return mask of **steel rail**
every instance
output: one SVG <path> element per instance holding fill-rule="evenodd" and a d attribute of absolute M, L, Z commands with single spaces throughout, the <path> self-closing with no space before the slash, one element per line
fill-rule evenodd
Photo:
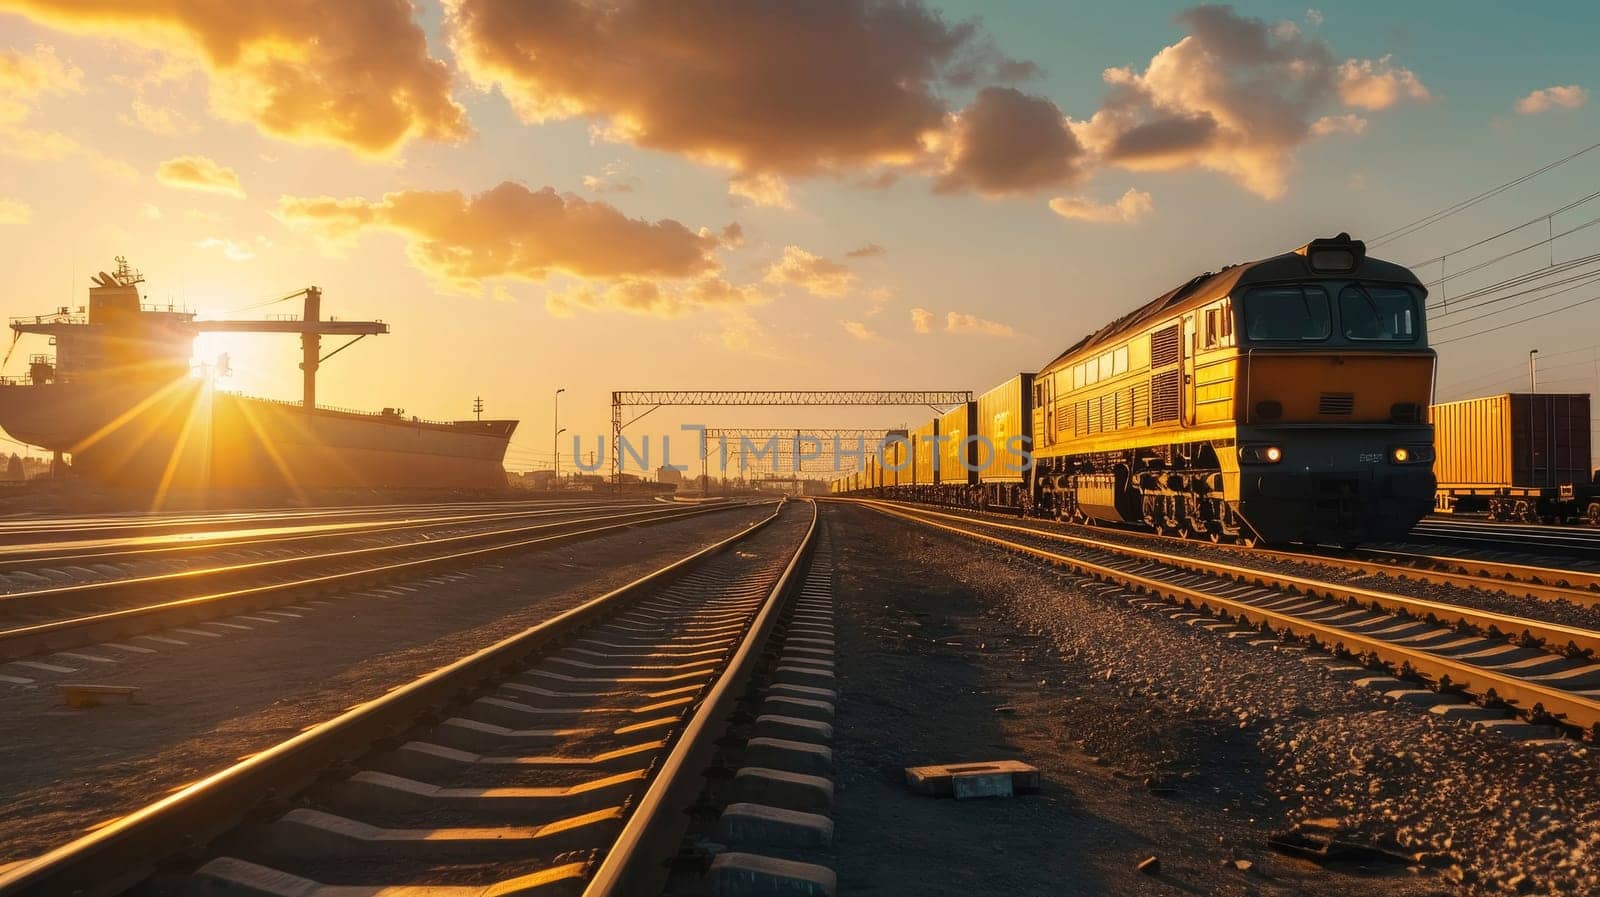
<path fill-rule="evenodd" d="M 508 536 L 631 516 L 645 517 L 662 513 L 658 505 L 619 514 L 605 514 L 433 538 L 421 538 L 402 543 L 336 549 L 288 557 L 246 561 L 196 569 L 87 582 L 0 594 L 0 613 L 11 615 L 49 611 L 70 600 L 107 601 L 128 593 L 141 598 L 156 589 L 183 597 L 186 585 L 195 591 L 220 587 L 267 572 L 294 575 L 297 571 L 317 569 L 332 564 L 400 554 L 419 549 L 429 550 L 489 543 Z M 577 513 L 594 513 L 599 508 L 585 508 Z"/>
<path fill-rule="evenodd" d="M 1335 652 L 1372 656 L 1395 670 L 1405 670 L 1442 688 L 1458 689 L 1501 701 L 1534 720 L 1547 716 L 1592 733 L 1600 733 L 1600 700 L 1569 692 L 1343 628 L 1221 596 L 1196 587 L 1169 582 L 933 520 L 927 516 L 874 502 L 861 502 L 876 511 L 1072 569 L 1085 576 L 1177 602 L 1231 614 L 1244 626 L 1258 620 L 1263 626 L 1332 647 Z"/>
<path fill-rule="evenodd" d="M 277 521 L 283 522 L 338 518 L 355 519 L 377 515 L 424 511 L 430 508 L 452 508 L 463 512 L 467 509 L 497 506 L 525 506 L 557 503 L 531 500 L 513 499 L 500 501 L 454 502 L 423 504 L 335 506 L 289 509 L 266 508 L 206 514 L 174 515 L 137 515 L 89 517 L 37 518 L 26 525 L 10 525 L 16 518 L 0 518 L 0 547 L 26 544 L 22 539 L 53 535 L 102 534 L 106 537 L 125 536 L 131 538 L 156 535 L 178 535 L 238 523 Z M 572 503 L 576 499 L 567 499 L 558 503 Z M 88 535 L 75 541 L 90 541 Z"/>
<path fill-rule="evenodd" d="M 1366 548 L 1343 555 L 1314 550 L 1291 550 L 1202 542 L 1177 536 L 1131 530 L 1114 530 L 1130 536 L 1224 551 L 1247 557 L 1261 557 L 1293 563 L 1319 563 L 1359 573 L 1407 577 L 1438 584 L 1523 595 L 1544 600 L 1563 600 L 1582 605 L 1600 605 L 1600 573 L 1529 565 L 1487 561 L 1452 555 L 1438 555 Z M 1396 569 L 1396 562 L 1404 564 L 1404 569 Z"/>
<path fill-rule="evenodd" d="M 536 546 L 550 547 L 628 528 L 683 519 L 742 506 L 725 504 L 707 507 L 678 508 L 633 520 L 568 532 L 462 549 L 451 553 L 388 563 L 371 567 L 176 599 L 164 602 L 0 630 L 0 661 L 73 648 L 162 628 L 189 623 L 227 613 L 247 612 L 299 600 L 321 592 L 367 585 L 404 575 L 418 575 L 442 568 L 453 567 Z M 602 517 L 570 522 L 569 526 L 614 518 Z M 525 532 L 527 527 L 505 532 Z"/>
<path fill-rule="evenodd" d="M 1378 591 L 1287 574 L 1178 555 L 1013 524 L 974 519 L 974 524 L 1077 545 L 1094 550 L 1135 558 L 1192 572 L 1306 595 L 1368 606 L 1446 625 L 1466 626 L 1483 634 L 1530 638 L 1550 650 L 1600 656 L 1600 632 L 1436 601 Z M 958 515 L 917 508 L 912 513 L 953 520 L 966 520 Z"/>
<path fill-rule="evenodd" d="M 761 659 L 760 655 L 814 549 L 818 522 L 818 505 L 812 501 L 812 519 L 799 548 L 769 594 L 731 659 L 676 740 L 611 848 L 594 873 L 582 897 L 626 897 L 659 892 L 666 880 L 665 861 L 677 852 L 687 821 L 685 813 L 704 786 L 703 774 L 726 730 L 731 713 Z"/>
<path fill-rule="evenodd" d="M 47 565 L 66 565 L 205 551 L 224 551 L 232 549 L 317 541 L 338 538 L 354 538 L 419 529 L 519 518 L 543 517 L 601 509 L 651 506 L 642 502 L 591 502 L 511 511 L 456 513 L 447 516 L 291 525 L 300 532 L 282 532 L 284 526 L 260 527 L 261 535 L 251 535 L 249 530 L 229 529 L 213 537 L 202 536 L 164 545 L 99 546 L 92 548 L 74 547 L 70 542 L 53 551 L 32 548 L 31 545 L 19 546 L 22 550 L 0 549 L 0 572 L 31 569 Z"/>
<path fill-rule="evenodd" d="M 240 823 L 264 803 L 281 800 L 307 786 L 320 775 L 368 752 L 374 745 L 395 736 L 488 683 L 504 679 L 535 653 L 631 606 L 633 602 L 771 524 L 784 511 L 781 501 L 773 513 L 742 531 L 668 565 L 364 703 L 45 854 L 0 871 L 0 897 L 97 897 L 118 893 L 178 856 L 189 854 Z"/>
<path fill-rule="evenodd" d="M 1322 564 L 1361 574 L 1378 574 L 1458 587 L 1503 592 L 1546 600 L 1562 600 L 1585 606 L 1600 606 L 1600 573 L 1490 561 L 1452 555 L 1432 555 L 1382 549 L 1359 549 L 1360 558 L 1311 550 L 1275 549 L 1196 541 L 1192 539 L 1130 529 L 1116 528 L 1109 530 L 1123 536 L 1226 552 L 1244 558 L 1265 558 L 1291 563 Z M 985 523 L 1017 519 L 1015 515 L 999 515 L 968 511 L 950 516 Z M 1032 530 L 1046 536 L 1059 531 L 1048 528 L 1051 521 L 1036 521 Z M 1094 533 L 1098 529 L 1081 524 L 1064 524 Z M 928 507 L 915 503 L 901 504 L 920 510 Z"/>
<path fill-rule="evenodd" d="M 1464 575 L 1478 577 L 1490 582 L 1524 587 L 1531 584 L 1542 588 L 1563 590 L 1562 597 L 1569 591 L 1590 595 L 1592 600 L 1600 600 L 1600 572 L 1553 568 L 1453 555 L 1434 555 L 1382 549 L 1363 549 L 1361 553 L 1374 557 L 1389 557 L 1412 563 L 1425 563 L 1447 568 Z M 1496 587 L 1484 584 L 1483 589 Z M 1579 601 L 1574 596 L 1566 600 Z"/>

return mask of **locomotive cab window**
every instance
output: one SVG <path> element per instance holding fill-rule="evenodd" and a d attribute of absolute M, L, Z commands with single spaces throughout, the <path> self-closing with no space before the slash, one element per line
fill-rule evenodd
<path fill-rule="evenodd" d="M 1330 337 L 1332 318 L 1328 293 L 1319 285 L 1290 285 L 1256 288 L 1245 294 L 1244 301 L 1246 335 L 1251 341 L 1321 341 Z"/>
<path fill-rule="evenodd" d="M 1411 342 L 1417 338 L 1417 316 L 1415 300 L 1410 292 L 1401 288 L 1368 286 L 1353 283 L 1344 287 L 1339 293 L 1339 313 L 1344 334 L 1349 340 L 1360 341 Z"/>

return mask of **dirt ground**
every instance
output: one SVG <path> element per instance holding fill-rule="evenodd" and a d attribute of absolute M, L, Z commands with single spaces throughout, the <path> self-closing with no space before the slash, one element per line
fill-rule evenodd
<path fill-rule="evenodd" d="M 1399 864 L 1328 869 L 1267 850 L 1267 835 L 1286 826 L 1303 801 L 1284 797 L 1258 744 L 1261 719 L 1241 719 L 1180 698 L 1154 702 L 1129 695 L 1121 679 L 1135 670 L 1105 672 L 1062 649 L 1033 615 L 1040 610 L 1088 639 L 1120 640 L 1136 650 L 1151 626 L 1166 625 L 1194 646 L 1170 665 L 1200 679 L 1213 673 L 1203 634 L 1167 621 L 1151 621 L 1069 585 L 1050 571 L 857 508 L 830 506 L 827 523 L 838 561 L 836 602 L 840 700 L 836 725 L 836 840 L 830 859 L 843 894 L 927 895 L 1028 894 L 1413 895 L 1457 892 L 1458 887 L 1431 870 Z M 903 785 L 906 766 L 1015 758 L 1040 767 L 1042 792 L 1009 800 L 958 801 L 915 796 Z M 1150 632 L 1145 649 L 1158 665 L 1173 639 Z M 1270 661 L 1247 673 L 1272 691 Z M 1161 861 L 1158 874 L 1143 874 L 1135 867 L 1151 855 Z M 1317 702 L 1321 695 L 1296 692 L 1293 701 Z"/>
<path fill-rule="evenodd" d="M 733 533 L 770 513 L 770 507 L 729 511 L 628 531 L 468 570 L 472 577 L 440 585 L 418 585 L 412 593 L 336 600 L 275 623 L 244 622 L 251 630 L 198 626 L 222 634 L 219 639 L 157 632 L 189 644 L 177 646 L 141 641 L 158 653 L 129 655 L 100 645 L 79 651 L 118 659 L 117 664 L 86 664 L 75 675 L 41 675 L 36 686 L 0 688 L 0 866 L 76 838 L 87 827 L 118 816 L 359 703 Z M 53 686 L 61 681 L 140 686 L 145 704 L 68 709 Z"/>

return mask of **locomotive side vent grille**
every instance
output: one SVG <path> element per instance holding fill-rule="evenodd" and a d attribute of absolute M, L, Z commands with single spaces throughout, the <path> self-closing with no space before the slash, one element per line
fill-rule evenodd
<path fill-rule="evenodd" d="M 1178 324 L 1162 330 L 1156 331 L 1151 334 L 1151 368 L 1156 369 L 1169 365 L 1176 364 L 1180 359 L 1180 340 Z"/>
<path fill-rule="evenodd" d="M 1176 369 L 1156 375 L 1151 378 L 1151 423 L 1173 421 L 1180 418 L 1180 374 Z"/>
<path fill-rule="evenodd" d="M 1318 410 L 1319 414 L 1328 415 L 1347 415 L 1352 413 L 1354 409 L 1354 393 L 1321 393 L 1319 401 Z"/>

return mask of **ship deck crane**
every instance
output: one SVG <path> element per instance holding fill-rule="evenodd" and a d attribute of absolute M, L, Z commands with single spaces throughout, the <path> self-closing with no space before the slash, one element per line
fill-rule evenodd
<path fill-rule="evenodd" d="M 382 321 L 346 321 L 321 318 L 321 290 L 317 287 L 309 287 L 283 297 L 279 302 L 304 296 L 304 312 L 300 319 L 286 318 L 247 320 L 222 320 L 192 321 L 193 327 L 200 332 L 300 334 L 303 357 L 300 366 L 303 372 L 304 407 L 308 410 L 316 408 L 316 374 L 322 362 L 368 335 L 386 334 L 390 327 Z M 323 335 L 353 336 L 352 340 L 325 356 L 321 354 L 321 339 Z"/>

